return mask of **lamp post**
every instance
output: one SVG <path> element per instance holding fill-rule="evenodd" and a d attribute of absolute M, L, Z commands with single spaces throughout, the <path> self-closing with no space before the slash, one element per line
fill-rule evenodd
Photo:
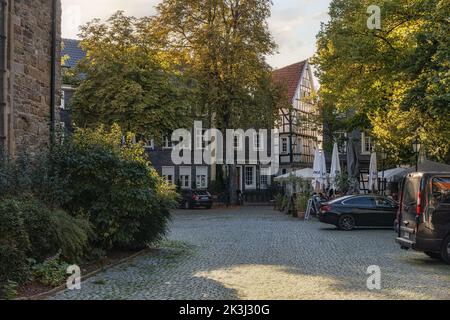
<path fill-rule="evenodd" d="M 416 159 L 416 165 L 415 163 L 416 168 L 416 172 L 418 172 L 419 156 L 419 155 L 421 148 L 421 144 L 418 138 L 416 138 L 413 144 L 413 149 L 415 153 Z"/>
<path fill-rule="evenodd" d="M 385 162 L 387 159 L 388 155 L 386 151 L 384 149 L 381 153 L 382 161 L 382 194 L 384 197 L 386 188 L 385 181 Z"/>

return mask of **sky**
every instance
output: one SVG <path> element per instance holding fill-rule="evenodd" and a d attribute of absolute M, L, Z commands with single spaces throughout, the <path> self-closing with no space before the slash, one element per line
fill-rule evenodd
<path fill-rule="evenodd" d="M 331 0 L 273 0 L 272 16 L 269 21 L 270 30 L 274 38 L 278 45 L 278 54 L 268 57 L 268 61 L 271 66 L 275 68 L 280 68 L 309 58 L 315 53 L 316 35 L 319 31 L 321 22 L 327 22 L 329 18 L 327 12 Z M 156 14 L 155 6 L 161 0 L 62 0 L 63 11 L 62 34 L 64 38 L 76 38 L 79 31 L 79 26 L 95 18 L 106 19 L 118 10 L 123 10 L 128 15 L 132 15 L 137 17 Z"/>

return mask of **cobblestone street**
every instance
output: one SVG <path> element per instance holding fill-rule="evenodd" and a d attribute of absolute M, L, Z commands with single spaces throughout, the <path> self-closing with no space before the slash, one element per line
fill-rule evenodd
<path fill-rule="evenodd" d="M 450 267 L 421 253 L 402 251 L 394 241 L 395 235 L 392 230 L 362 229 L 351 232 L 343 232 L 315 221 L 304 222 L 263 207 L 235 209 L 179 211 L 175 212 L 169 236 L 164 249 L 137 258 L 133 262 L 110 269 L 90 279 L 81 285 L 83 290 L 59 293 L 54 299 L 402 299 L 450 299 Z M 380 266 L 382 273 L 382 289 L 378 291 L 369 291 L 366 286 L 367 268 L 372 265 Z"/>

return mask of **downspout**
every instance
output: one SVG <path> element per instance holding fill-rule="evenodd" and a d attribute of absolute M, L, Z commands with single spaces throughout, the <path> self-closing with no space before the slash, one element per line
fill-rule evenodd
<path fill-rule="evenodd" d="M 0 151 L 5 151 L 6 147 L 6 100 L 5 95 L 6 87 L 5 89 L 6 67 L 6 10 L 7 4 L 5 0 L 2 0 L 0 4 L 0 68 Z"/>
<path fill-rule="evenodd" d="M 56 121 L 56 92 L 57 82 L 56 84 L 57 77 L 56 73 L 57 71 L 57 67 L 56 63 L 58 63 L 57 58 L 57 48 L 58 42 L 57 25 L 57 21 L 58 5 L 57 7 L 58 0 L 52 0 L 52 33 L 51 56 L 51 87 L 50 112 L 50 127 L 51 141 L 52 145 L 55 141 Z"/>

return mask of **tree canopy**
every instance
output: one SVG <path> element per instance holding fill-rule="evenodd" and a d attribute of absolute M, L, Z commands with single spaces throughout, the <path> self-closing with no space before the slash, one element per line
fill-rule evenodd
<path fill-rule="evenodd" d="M 444 0 L 405 0 L 389 1 L 333 0 L 330 6 L 330 22 L 322 25 L 318 38 L 318 51 L 313 61 L 318 70 L 318 75 L 321 85 L 321 98 L 324 106 L 339 119 L 339 113 L 353 112 L 354 117 L 345 123 L 348 130 L 357 128 L 368 131 L 377 141 L 378 146 L 387 150 L 394 161 L 408 161 L 412 154 L 412 142 L 418 137 L 426 149 L 428 156 L 441 161 L 450 161 L 450 146 L 449 142 L 450 130 L 450 74 L 449 67 L 450 45 L 449 41 L 450 21 L 450 3 Z M 374 3 L 381 8 L 381 29 L 370 30 L 367 25 L 368 14 L 366 9 Z"/>
<path fill-rule="evenodd" d="M 77 74 L 83 75 L 71 104 L 75 123 L 80 127 L 97 127 L 100 123 L 110 126 L 116 123 L 126 130 L 150 137 L 160 138 L 170 131 L 186 124 L 189 116 L 189 93 L 188 84 L 184 79 L 181 73 L 170 68 L 155 39 L 149 31 L 153 28 L 151 18 L 141 18 L 127 17 L 122 12 L 118 12 L 105 22 L 94 20 L 81 28 L 81 46 L 87 53 L 86 58 L 80 62 L 77 68 Z"/>

